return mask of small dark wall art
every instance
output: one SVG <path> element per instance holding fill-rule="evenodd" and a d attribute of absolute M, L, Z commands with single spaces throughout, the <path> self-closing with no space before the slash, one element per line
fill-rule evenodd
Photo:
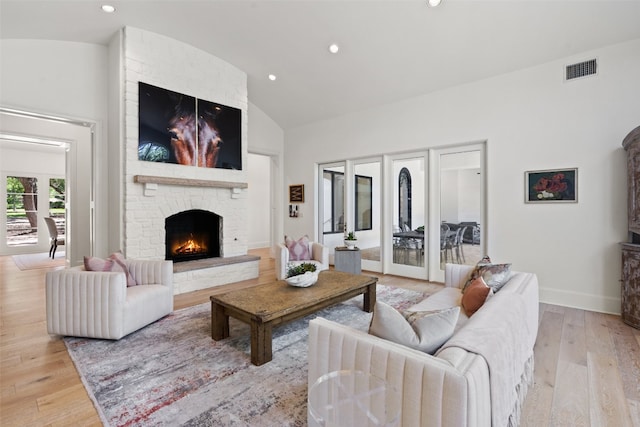
<path fill-rule="evenodd" d="M 531 171 L 525 172 L 525 203 L 531 203 L 565 202 L 574 203 L 578 202 L 577 186 L 577 168 L 564 169 Z"/>
<path fill-rule="evenodd" d="M 298 185 L 290 185 L 289 188 L 289 202 L 292 203 L 303 203 L 304 201 L 304 186 L 305 185 L 302 184 Z"/>
<path fill-rule="evenodd" d="M 199 99 L 144 83 L 139 81 L 139 134 L 138 159 L 144 161 L 170 163 L 211 168 L 242 169 L 241 134 L 241 110 L 231 107 Z"/>

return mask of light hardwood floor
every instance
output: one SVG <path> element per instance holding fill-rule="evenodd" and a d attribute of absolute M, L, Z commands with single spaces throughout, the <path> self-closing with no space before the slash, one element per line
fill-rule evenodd
<path fill-rule="evenodd" d="M 536 348 L 535 384 L 529 391 L 523 412 L 522 426 L 633 426 L 640 427 L 640 332 L 622 323 L 619 317 L 563 307 L 540 304 L 540 326 Z M 61 339 L 47 335 L 45 321 L 44 275 L 47 269 L 19 271 L 10 257 L 0 257 L 0 426 L 41 426 L 100 425 L 100 421 Z M 262 257 L 259 278 L 231 285 L 175 296 L 175 309 L 207 302 L 211 294 L 232 287 L 248 287 L 275 280 L 274 263 L 267 250 L 250 251 Z M 386 275 L 380 277 L 380 283 L 420 290 L 438 290 L 440 285 Z"/>

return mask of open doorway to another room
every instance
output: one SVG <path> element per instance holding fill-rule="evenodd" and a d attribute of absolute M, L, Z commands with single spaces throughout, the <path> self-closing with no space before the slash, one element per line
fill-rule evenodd
<path fill-rule="evenodd" d="M 94 256 L 95 238 L 95 217 L 94 141 L 95 123 L 49 115 L 0 107 L 0 255 L 43 254 L 46 261 L 51 248 L 50 231 L 45 218 L 53 218 L 56 227 L 51 230 L 58 233 L 60 244 L 64 235 L 64 246 L 59 248 L 55 255 L 56 259 L 62 258 L 67 266 L 81 265 L 85 256 Z"/>
<path fill-rule="evenodd" d="M 274 244 L 274 225 L 273 221 L 275 204 L 273 200 L 272 188 L 275 188 L 273 183 L 274 177 L 275 158 L 269 155 L 253 153 L 249 153 L 247 162 L 248 178 L 248 222 L 247 226 L 248 236 L 248 249 L 271 248 Z"/>
<path fill-rule="evenodd" d="M 3 254 L 18 254 L 48 252 L 51 246 L 50 234 L 44 218 L 53 218 L 56 225 L 59 242 L 64 240 L 66 225 L 66 180 L 65 176 L 66 162 L 65 144 L 59 145 L 53 143 L 49 145 L 0 139 L 0 150 L 2 154 L 2 170 L 1 179 L 3 208 L 0 216 L 2 224 L 2 243 L 0 247 Z M 64 247 L 56 256 L 64 258 Z"/>

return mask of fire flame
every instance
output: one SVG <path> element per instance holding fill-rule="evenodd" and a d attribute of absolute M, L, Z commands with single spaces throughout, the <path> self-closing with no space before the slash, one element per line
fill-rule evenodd
<path fill-rule="evenodd" d="M 191 235 L 190 238 L 183 242 L 177 243 L 173 253 L 183 255 L 190 254 L 195 254 L 202 253 L 207 251 L 207 247 L 204 245 L 198 242 L 193 239 L 193 235 Z"/>

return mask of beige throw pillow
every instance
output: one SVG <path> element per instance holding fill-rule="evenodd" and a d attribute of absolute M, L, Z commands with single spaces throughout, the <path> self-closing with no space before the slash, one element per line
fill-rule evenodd
<path fill-rule="evenodd" d="M 371 334 L 433 355 L 453 334 L 460 310 L 458 306 L 436 311 L 405 311 L 401 313 L 392 307 L 382 302 L 376 302 L 369 330 Z"/>

